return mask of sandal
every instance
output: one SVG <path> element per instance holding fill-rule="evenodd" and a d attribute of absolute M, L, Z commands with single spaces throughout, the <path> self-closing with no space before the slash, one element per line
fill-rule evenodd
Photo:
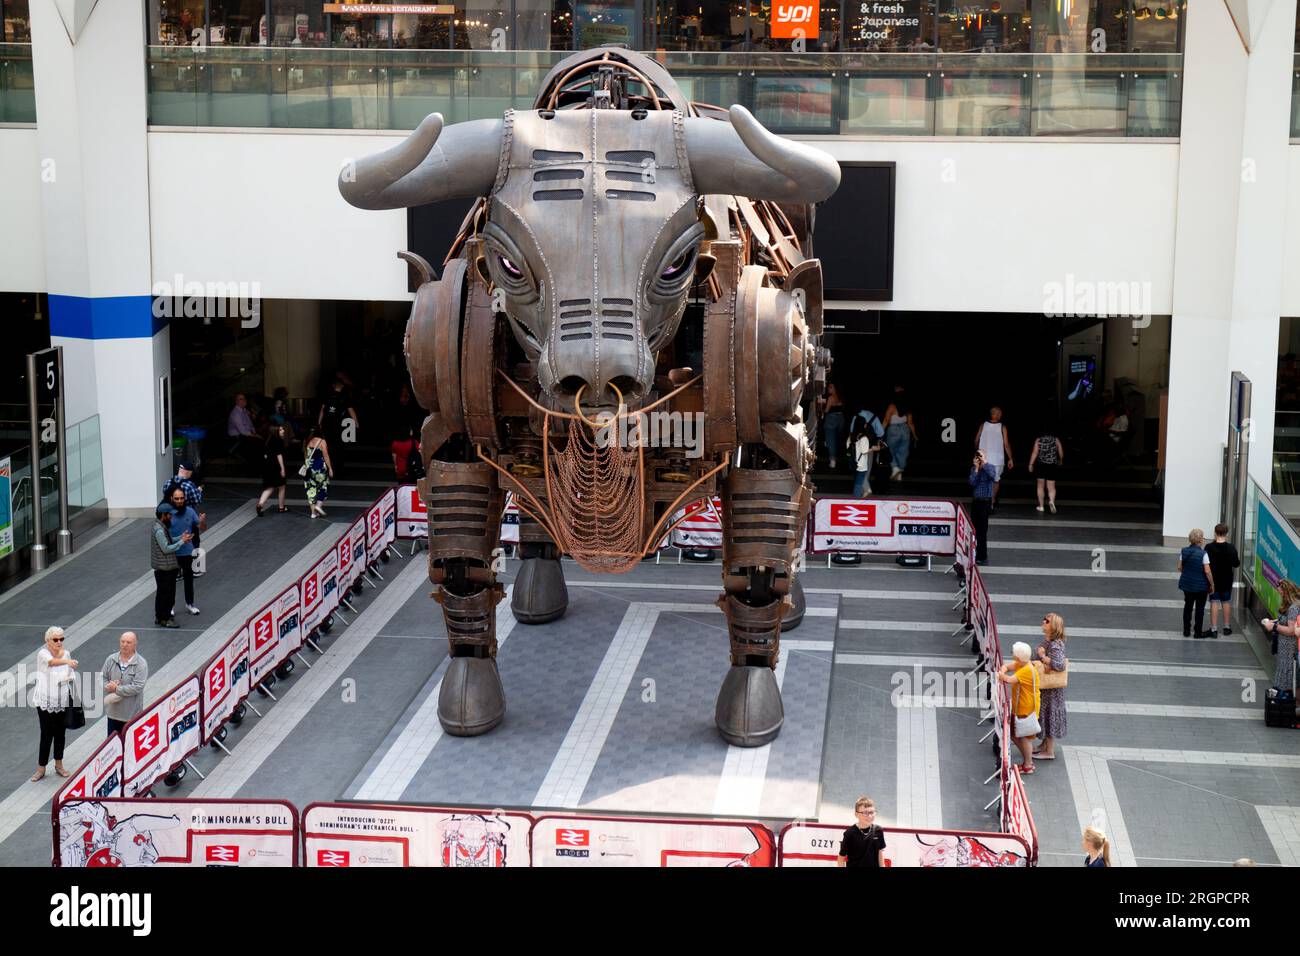
<path fill-rule="evenodd" d="M 55 772 L 59 777 L 64 778 L 70 777 L 70 772 L 65 769 L 61 767 L 56 766 Z"/>
<path fill-rule="evenodd" d="M 1046 754 L 1036 751 L 1032 754 L 1036 760 L 1052 760 L 1056 759 L 1056 754 Z"/>
<path fill-rule="evenodd" d="M 1020 771 L 1021 775 L 1031 775 L 1036 772 L 1034 767 L 1025 768 L 1022 764 Z"/>
<path fill-rule="evenodd" d="M 40 768 L 33 776 L 29 778 L 31 782 L 37 782 L 44 778 L 46 774 L 45 768 Z"/>

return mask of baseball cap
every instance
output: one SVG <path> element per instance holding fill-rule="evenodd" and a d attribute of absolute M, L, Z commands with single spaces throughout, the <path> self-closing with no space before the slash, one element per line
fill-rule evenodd
<path fill-rule="evenodd" d="M 166 514 L 174 514 L 175 512 L 170 504 L 163 502 L 158 505 L 155 512 L 156 516 L 160 517 Z"/>

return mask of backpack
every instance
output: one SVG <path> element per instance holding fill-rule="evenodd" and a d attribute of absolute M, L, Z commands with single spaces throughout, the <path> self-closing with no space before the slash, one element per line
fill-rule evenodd
<path fill-rule="evenodd" d="M 865 410 L 860 412 L 854 417 L 863 419 L 866 426 L 871 429 L 876 438 L 883 438 L 885 431 L 883 425 L 877 416 L 872 412 Z"/>

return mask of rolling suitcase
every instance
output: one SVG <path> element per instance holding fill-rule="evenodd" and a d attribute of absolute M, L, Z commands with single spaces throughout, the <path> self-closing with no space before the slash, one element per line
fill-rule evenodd
<path fill-rule="evenodd" d="M 1273 727 L 1296 728 L 1295 666 L 1293 663 L 1291 686 L 1288 690 L 1271 687 L 1267 690 L 1265 705 L 1265 720 L 1266 726 Z"/>

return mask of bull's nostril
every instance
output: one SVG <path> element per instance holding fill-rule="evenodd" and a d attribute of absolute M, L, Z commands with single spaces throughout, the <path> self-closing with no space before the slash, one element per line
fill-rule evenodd
<path fill-rule="evenodd" d="M 554 385 L 553 390 L 557 396 L 566 397 L 570 398 L 577 394 L 587 384 L 581 376 L 575 375 L 570 375 L 561 379 Z M 584 398 L 589 397 L 584 394 Z M 591 391 L 588 387 L 587 392 Z"/>
<path fill-rule="evenodd" d="M 636 398 L 639 398 L 642 390 L 640 383 L 633 376 L 622 375 L 611 378 L 609 384 L 619 391 L 626 402 Z"/>

